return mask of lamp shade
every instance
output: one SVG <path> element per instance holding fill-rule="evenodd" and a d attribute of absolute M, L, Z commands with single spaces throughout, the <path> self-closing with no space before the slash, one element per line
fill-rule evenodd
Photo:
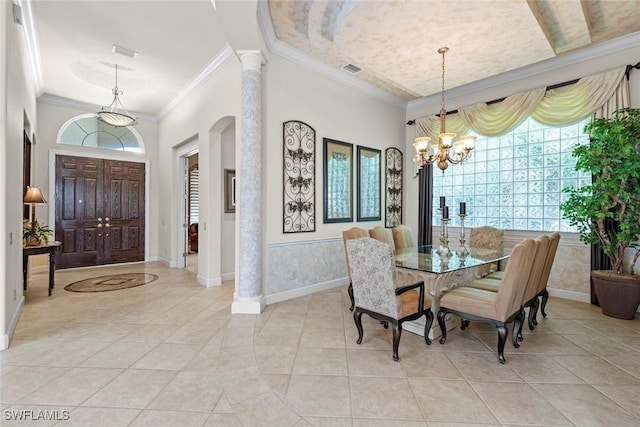
<path fill-rule="evenodd" d="M 47 203 L 42 194 L 41 190 L 37 187 L 28 186 L 24 198 L 24 204 L 30 203 L 41 204 Z"/>

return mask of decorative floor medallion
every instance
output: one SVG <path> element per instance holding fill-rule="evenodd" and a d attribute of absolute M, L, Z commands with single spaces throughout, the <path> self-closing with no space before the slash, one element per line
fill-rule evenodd
<path fill-rule="evenodd" d="M 95 277 L 74 282 L 64 287 L 65 290 L 73 292 L 100 292 L 111 291 L 135 287 L 150 283 L 158 279 L 158 275 L 146 273 L 124 273 Z"/>

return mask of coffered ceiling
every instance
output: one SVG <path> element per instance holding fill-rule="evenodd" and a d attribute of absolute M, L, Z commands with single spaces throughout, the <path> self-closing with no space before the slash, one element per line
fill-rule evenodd
<path fill-rule="evenodd" d="M 636 0 L 259 0 L 255 4 L 268 45 L 286 46 L 299 61 L 322 65 L 340 73 L 349 73 L 341 68 L 349 63 L 361 70 L 348 76 L 403 103 L 439 92 L 441 87 L 441 56 L 436 52 L 440 46 L 451 48 L 446 57 L 446 88 L 452 88 L 556 57 L 606 41 L 640 31 L 640 1 Z M 114 63 L 119 65 L 119 88 L 124 92 L 120 99 L 127 109 L 157 117 L 167 111 L 180 95 L 194 86 L 222 56 L 230 56 L 228 45 L 234 44 L 222 30 L 214 4 L 233 0 L 144 0 L 140 1 L 62 0 L 13 0 L 20 3 L 33 31 L 32 55 L 37 59 L 35 73 L 40 94 L 97 105 L 109 105 L 115 76 Z M 114 44 L 137 52 L 135 59 L 111 52 Z M 629 58 L 634 64 L 640 58 Z"/>

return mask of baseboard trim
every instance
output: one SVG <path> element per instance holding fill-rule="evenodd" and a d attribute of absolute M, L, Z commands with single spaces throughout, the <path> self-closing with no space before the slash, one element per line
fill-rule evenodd
<path fill-rule="evenodd" d="M 235 272 L 231 273 L 228 273 L 222 274 L 222 280 L 223 282 L 233 280 L 235 280 Z"/>
<path fill-rule="evenodd" d="M 248 299 L 235 299 L 239 297 L 234 296 L 234 300 L 231 306 L 231 314 L 260 314 L 264 308 L 265 304 L 265 298 L 262 296 L 254 298 Z"/>
<path fill-rule="evenodd" d="M 268 305 L 292 299 L 309 295 L 318 292 L 331 289 L 338 287 L 348 285 L 348 278 L 345 277 L 304 287 L 268 295 L 267 294 L 266 301 Z"/>
<path fill-rule="evenodd" d="M 558 289 L 551 288 L 547 288 L 550 296 L 570 300 L 581 302 L 590 303 L 591 299 L 589 294 L 573 291 Z"/>
<path fill-rule="evenodd" d="M 222 281 L 221 277 L 219 277 L 207 278 L 203 276 L 198 274 L 197 277 L 197 282 L 207 288 L 221 286 L 222 282 Z"/>
<path fill-rule="evenodd" d="M 8 326 L 9 326 L 6 334 L 3 334 L 0 344 L 0 351 L 5 350 L 9 348 L 10 340 L 14 333 L 21 315 L 24 308 L 25 302 L 25 297 L 22 295 L 18 304 L 18 306 L 14 313 Z"/>

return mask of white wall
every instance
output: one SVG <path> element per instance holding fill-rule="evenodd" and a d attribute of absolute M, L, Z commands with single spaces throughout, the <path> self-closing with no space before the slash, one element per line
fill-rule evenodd
<path fill-rule="evenodd" d="M 26 118 L 32 130 L 36 124 L 35 90 L 31 76 L 22 27 L 13 22 L 10 2 L 0 2 L 0 9 L 0 71 L 0 114 L 2 118 L 0 122 L 0 164 L 3 172 L 0 176 L 0 199 L 4 205 L 0 209 L 0 266 L 0 351 L 8 347 L 10 337 L 16 324 L 24 302 L 22 290 L 22 225 L 23 199 L 22 179 L 23 171 L 22 164 L 23 130 Z"/>
<path fill-rule="evenodd" d="M 220 208 L 223 212 L 221 226 L 219 230 L 222 248 L 221 255 L 221 269 L 223 281 L 230 280 L 235 278 L 235 260 L 236 244 L 235 239 L 236 217 L 237 213 L 224 213 L 225 196 L 224 189 L 225 184 L 224 177 L 224 169 L 235 169 L 236 140 L 235 123 L 234 121 L 222 132 L 221 139 L 222 148 L 221 152 L 222 166 L 221 175 L 222 173 L 221 182 L 222 183 Z"/>

